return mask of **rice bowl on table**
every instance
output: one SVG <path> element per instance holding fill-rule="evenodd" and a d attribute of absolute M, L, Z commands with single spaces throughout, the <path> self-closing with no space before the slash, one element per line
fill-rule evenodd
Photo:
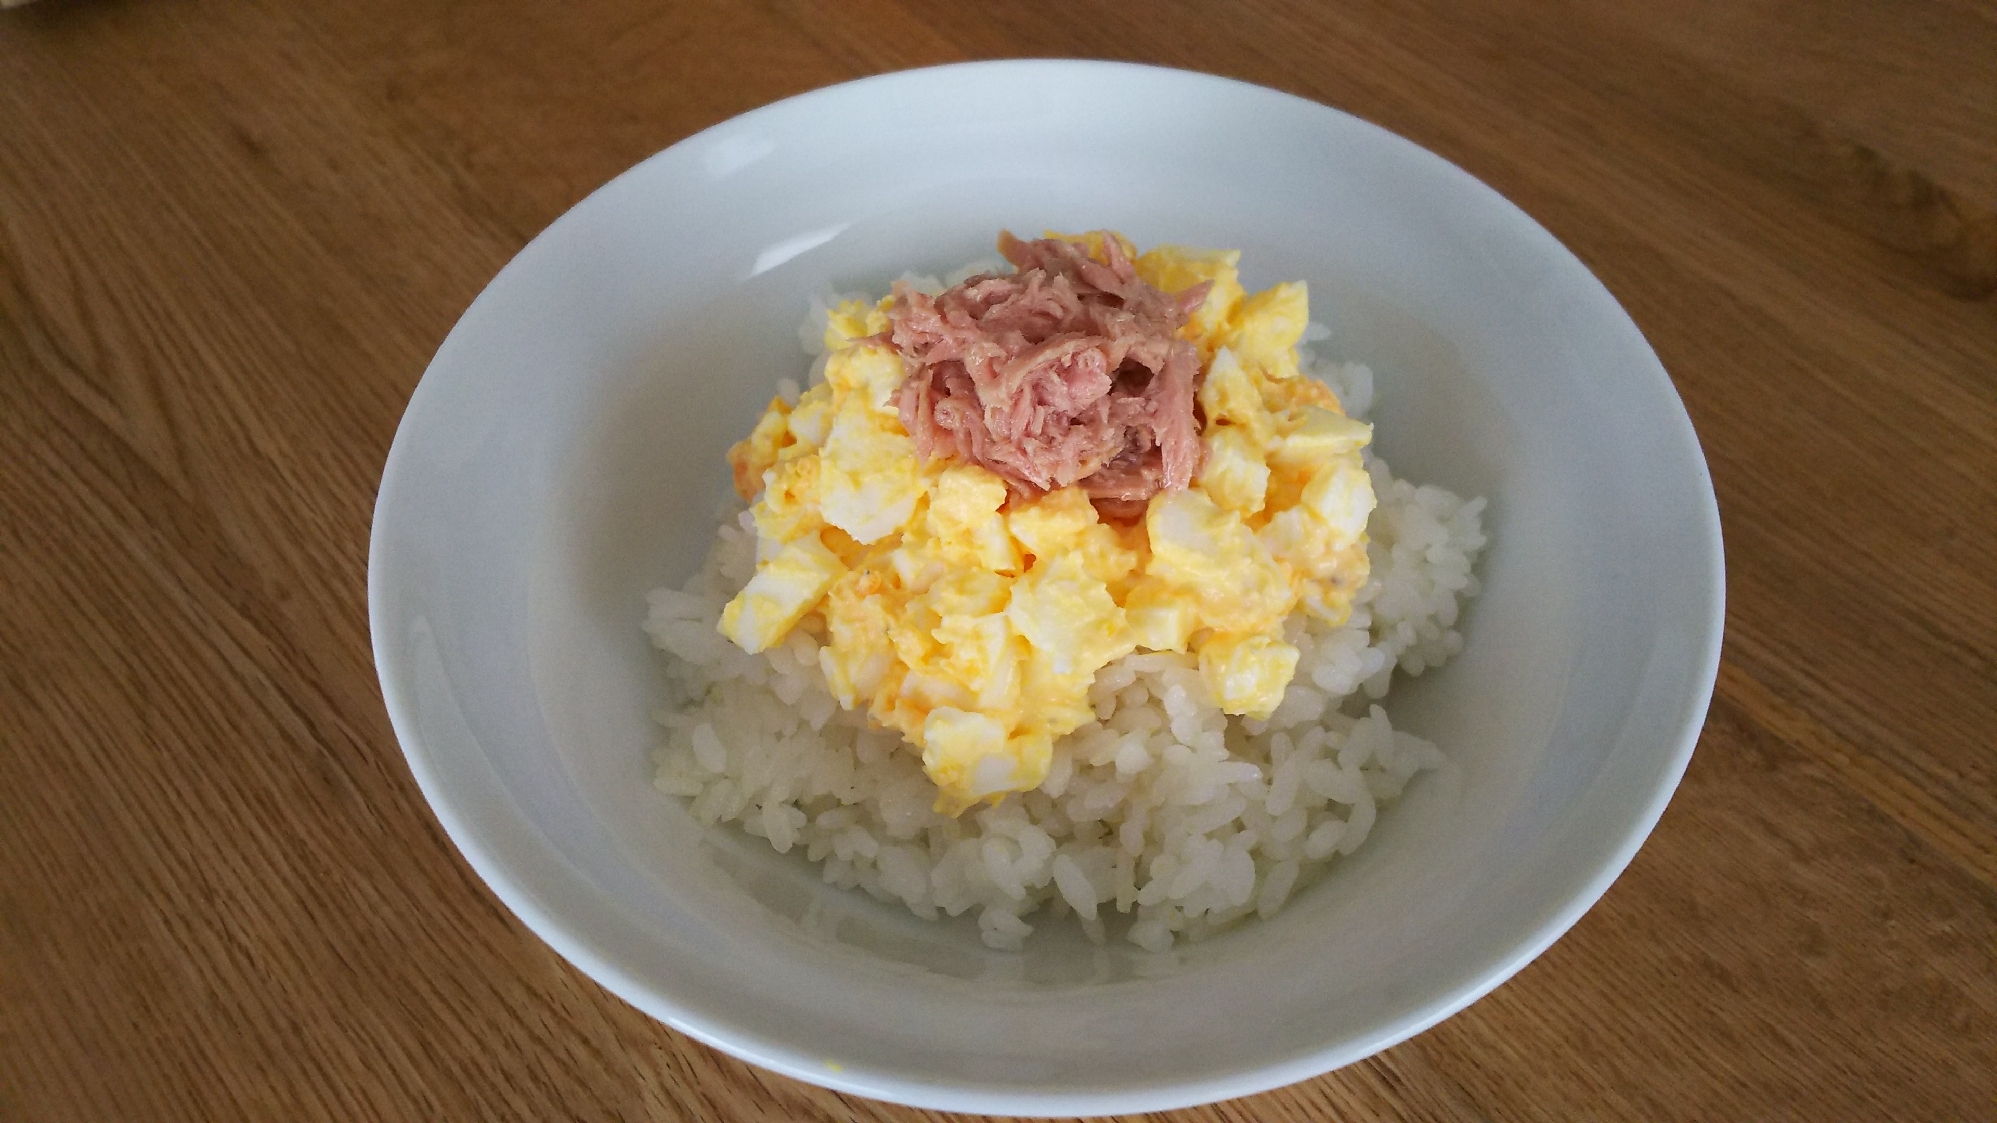
<path fill-rule="evenodd" d="M 1462 1009 L 1529 963 L 1600 898 L 1655 824 L 1691 755 L 1716 672 L 1724 583 L 1717 511 L 1696 436 L 1658 359 L 1608 291 L 1543 228 L 1457 167 L 1324 105 L 1210 76 L 1116 64 L 1022 60 L 883 75 L 795 97 L 692 135 L 600 188 L 527 245 L 463 314 L 412 394 L 383 473 L 369 554 L 369 615 L 384 702 L 413 776 L 447 836 L 508 912 L 593 980 L 668 1026 L 764 1068 L 842 1091 L 944 1111 L 1093 1116 L 1159 1110 L 1263 1091 L 1370 1056 Z"/>

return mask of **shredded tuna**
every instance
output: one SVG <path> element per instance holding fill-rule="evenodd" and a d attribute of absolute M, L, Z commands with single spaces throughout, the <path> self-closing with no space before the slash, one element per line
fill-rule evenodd
<path fill-rule="evenodd" d="M 1206 296 L 1206 283 L 1169 295 L 1142 281 L 1116 237 L 1102 236 L 1103 260 L 1092 259 L 1083 245 L 1059 239 L 1024 241 L 1002 232 L 998 247 L 1017 272 L 976 276 L 933 298 L 897 283 L 888 333 L 908 372 L 897 402 L 903 424 L 923 457 L 946 457 L 982 465 L 1007 480 L 1016 495 L 1030 497 L 1078 483 L 1108 517 L 1133 518 L 1158 490 L 1187 487 L 1199 466 L 1200 444 L 1194 397 L 1202 374 L 1196 349 L 1176 333 Z"/>

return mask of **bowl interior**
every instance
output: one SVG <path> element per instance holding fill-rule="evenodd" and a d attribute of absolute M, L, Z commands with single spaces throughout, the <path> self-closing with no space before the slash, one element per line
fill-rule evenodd
<path fill-rule="evenodd" d="M 925 1106 L 1007 1112 L 1089 1112 L 1173 1106 L 1276 1086 L 1367 1055 L 1466 1005 L 1543 949 L 1601 893 L 1654 822 L 1690 753 L 1716 668 L 1721 595 L 1718 520 L 1696 439 L 1666 376 L 1634 326 L 1590 274 L 1530 219 L 1459 170 L 1398 138 L 1321 106 L 1221 79 L 1105 63 L 978 64 L 869 79 L 777 104 L 692 137 L 600 189 L 521 252 L 468 311 L 425 374 L 394 444 L 377 511 L 369 587 L 378 663 L 396 731 L 439 818 L 480 874 L 537 933 L 611 989 L 667 1023 L 764 1065 L 824 1084 Z M 796 333 L 810 294 L 822 288 L 882 290 L 900 271 L 940 272 L 989 253 L 995 232 L 1104 227 L 1138 241 L 1240 247 L 1250 288 L 1302 277 L 1333 336 L 1321 348 L 1375 368 L 1377 448 L 1400 476 L 1490 498 L 1488 547 L 1461 657 L 1395 690 L 1394 722 L 1438 742 L 1453 760 L 1383 816 L 1376 839 L 1274 920 L 1160 957 L 1044 932 L 1020 955 L 985 950 L 969 922 L 932 924 L 820 883 L 802 861 L 727 830 L 704 831 L 650 785 L 651 709 L 663 698 L 662 664 L 639 628 L 646 590 L 690 574 L 710 541 L 728 445 L 745 433 L 780 378 L 806 372 Z"/>

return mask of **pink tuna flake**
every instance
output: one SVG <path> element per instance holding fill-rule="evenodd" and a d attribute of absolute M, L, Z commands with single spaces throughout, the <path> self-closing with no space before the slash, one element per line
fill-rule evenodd
<path fill-rule="evenodd" d="M 908 372 L 897 399 L 901 420 L 924 458 L 945 457 L 981 465 L 1007 480 L 1014 493 L 1028 498 L 1077 483 L 1111 517 L 1134 518 L 1157 491 L 1188 486 L 1199 465 L 1201 451 L 1194 399 L 1202 373 L 1196 348 L 1176 333 L 1207 295 L 1206 283 L 1169 295 L 1142 281 L 1116 237 L 1102 236 L 1103 260 L 1095 260 L 1082 245 L 1059 239 L 1022 241 L 1002 231 L 997 247 L 1018 272 L 976 276 L 933 298 L 896 283 L 888 333 Z"/>

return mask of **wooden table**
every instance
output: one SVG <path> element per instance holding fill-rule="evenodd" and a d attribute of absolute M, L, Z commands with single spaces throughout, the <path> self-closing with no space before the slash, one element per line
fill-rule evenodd
<path fill-rule="evenodd" d="M 430 818 L 388 729 L 370 659 L 363 579 L 373 490 L 400 412 L 430 354 L 474 294 L 535 232 L 607 178 L 693 131 L 775 98 L 871 72 L 984 56 L 1097 55 L 1215 71 L 1298 92 L 1371 119 L 1441 153 L 1504 192 L 1576 251 L 1630 310 L 1674 376 L 1707 448 L 1725 522 L 1730 580 L 1726 660 L 1701 748 L 1658 831 L 1606 898 L 1544 957 L 1468 1011 L 1367 1063 L 1259 1097 L 1178 1114 L 1182 1119 L 1997 1119 L 1997 72 L 1997 14 L 1986 2 L 1774 4 L 1761 0 L 1459 4 L 1261 0 L 1220 8 L 1042 0 L 948 7 L 904 0 L 526 3 L 47 0 L 0 17 L 0 1120 L 904 1120 L 928 1115 L 835 1095 L 754 1070 L 654 1024 L 566 965 L 496 904 Z"/>

